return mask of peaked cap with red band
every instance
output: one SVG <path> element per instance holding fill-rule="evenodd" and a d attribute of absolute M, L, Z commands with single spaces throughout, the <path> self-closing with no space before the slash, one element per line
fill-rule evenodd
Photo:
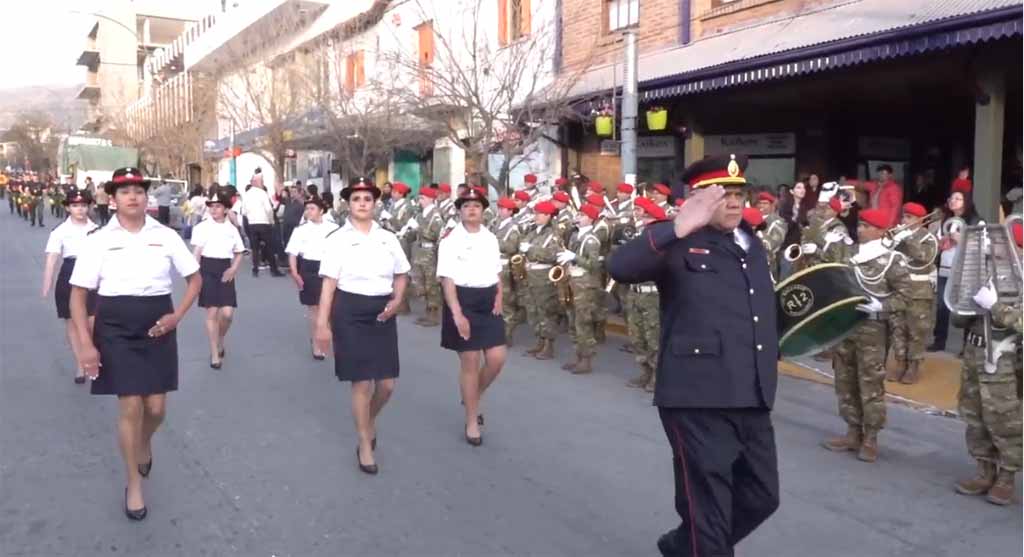
<path fill-rule="evenodd" d="M 733 186 L 746 186 L 746 181 L 744 175 L 748 160 L 745 155 L 722 155 L 705 158 L 692 164 L 685 169 L 681 177 L 681 182 L 688 185 L 692 191 L 712 185 Z M 675 196 L 680 197 L 683 193 L 680 185 Z"/>
<path fill-rule="evenodd" d="M 117 188 L 126 185 L 138 185 L 148 190 L 152 182 L 145 178 L 141 170 L 135 167 L 125 167 L 117 169 L 113 172 L 111 180 L 103 186 L 108 195 L 113 195 Z"/>
<path fill-rule="evenodd" d="M 352 194 L 359 191 L 365 191 L 370 192 L 374 200 L 376 200 L 380 198 L 382 194 L 381 190 L 374 185 L 366 177 L 358 177 L 350 184 L 341 190 L 340 194 L 341 198 L 348 202 Z"/>

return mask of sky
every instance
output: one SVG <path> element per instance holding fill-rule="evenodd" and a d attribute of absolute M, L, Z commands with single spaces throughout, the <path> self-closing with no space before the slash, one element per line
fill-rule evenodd
<path fill-rule="evenodd" d="M 96 18 L 89 12 L 101 12 L 105 7 L 117 2 L 133 2 L 142 6 L 162 3 L 165 7 L 169 2 L 195 13 L 212 13 L 220 10 L 221 0 L 33 0 L 27 1 L 3 0 L 18 6 L 5 11 L 3 36 L 6 54 L 0 59 L 0 89 L 28 86 L 72 85 L 85 82 L 85 68 L 75 64 L 84 46 L 87 35 Z"/>

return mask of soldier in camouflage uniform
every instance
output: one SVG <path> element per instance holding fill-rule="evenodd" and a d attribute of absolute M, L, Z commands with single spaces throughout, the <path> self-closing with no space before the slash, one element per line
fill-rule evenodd
<path fill-rule="evenodd" d="M 417 236 L 413 246 L 412 279 L 414 289 L 417 295 L 425 299 L 425 315 L 415 321 L 417 325 L 433 327 L 440 324 L 440 312 L 441 296 L 440 285 L 436 277 L 437 245 L 444 225 L 440 212 L 434 203 L 438 193 L 432 188 L 422 188 L 419 196 L 421 211 L 410 222 Z"/>
<path fill-rule="evenodd" d="M 516 222 L 516 214 L 518 210 L 514 201 L 507 197 L 502 197 L 497 201 L 498 215 L 493 222 L 491 229 L 492 233 L 496 236 L 501 254 L 502 270 L 501 275 L 503 298 L 503 304 L 502 308 L 506 334 L 506 345 L 511 346 L 513 342 L 513 333 L 520 324 L 526 321 L 526 310 L 521 301 L 526 292 L 526 285 L 518 283 L 513 278 L 509 260 L 518 253 L 521 234 L 519 227 Z"/>
<path fill-rule="evenodd" d="M 632 342 L 634 358 L 641 370 L 640 375 L 628 381 L 627 386 L 644 389 L 652 394 L 655 388 L 660 334 L 660 309 L 659 296 L 656 286 L 653 282 L 628 285 L 626 300 L 627 329 Z M 634 218 L 637 236 L 642 233 L 644 227 L 656 221 L 666 219 L 666 214 L 656 203 L 647 198 L 637 198 L 634 203 Z"/>
<path fill-rule="evenodd" d="M 786 220 L 779 216 L 776 207 L 777 198 L 769 192 L 760 192 L 757 198 L 757 207 L 763 215 L 765 228 L 762 234 L 762 239 L 768 256 L 770 272 L 774 283 L 778 281 L 779 273 L 779 255 L 785 247 L 784 243 L 788 228 L 788 224 Z"/>
<path fill-rule="evenodd" d="M 596 351 L 597 341 L 596 337 L 598 322 L 596 318 L 597 306 L 604 303 L 602 277 L 604 262 L 600 250 L 600 240 L 593 234 L 593 224 L 599 216 L 599 210 L 592 205 L 586 204 L 580 210 L 576 217 L 577 230 L 572 236 L 568 249 L 558 254 L 558 263 L 565 267 L 574 301 L 569 311 L 570 332 L 574 343 L 576 354 L 576 360 L 561 367 L 575 374 L 585 374 L 592 372 L 592 359 Z"/>
<path fill-rule="evenodd" d="M 395 232 L 397 237 L 408 260 L 412 262 L 412 244 L 409 238 L 414 235 L 407 225 L 415 217 L 415 208 L 410 200 L 406 197 L 411 190 L 409 186 L 401 182 L 393 182 L 390 193 L 391 198 L 390 207 L 381 215 L 389 217 L 384 222 L 386 228 Z M 405 296 L 398 309 L 398 314 L 410 314 L 409 296 Z"/>
<path fill-rule="evenodd" d="M 594 206 L 599 209 L 600 215 L 594 223 L 592 233 L 601 241 L 601 252 L 602 258 L 607 258 L 612 248 L 612 237 L 614 226 L 609 223 L 609 215 L 603 194 L 590 193 L 586 198 L 586 203 Z M 606 327 L 608 316 L 608 305 L 602 294 L 602 302 L 598 305 L 595 315 L 597 323 L 597 339 L 599 344 L 603 344 L 606 339 Z M 602 270 L 601 277 L 602 286 L 608 282 L 607 273 Z M 604 188 L 597 184 L 598 188 Z"/>
<path fill-rule="evenodd" d="M 661 183 L 656 183 L 648 190 L 649 196 L 655 203 L 659 207 L 665 212 L 667 218 L 672 218 L 675 214 L 675 209 L 669 202 L 671 192 L 671 188 L 665 184 Z"/>
<path fill-rule="evenodd" d="M 938 252 L 938 239 L 920 222 L 927 213 L 922 204 L 908 203 L 903 206 L 903 224 L 910 227 L 893 237 L 897 250 L 906 255 L 910 271 L 911 287 L 907 294 L 908 304 L 904 311 L 893 313 L 890 320 L 891 345 L 890 350 L 896 360 L 896 368 L 889 370 L 886 376 L 887 381 L 898 381 L 905 384 L 913 384 L 917 382 L 922 361 L 934 326 L 935 314 L 937 273 L 935 263 Z"/>
<path fill-rule="evenodd" d="M 567 245 L 575 227 L 575 215 L 569 204 L 570 199 L 568 193 L 561 191 L 557 191 L 551 197 L 550 202 L 554 204 L 558 212 L 555 222 L 555 226 L 558 231 L 560 240 Z"/>
<path fill-rule="evenodd" d="M 554 343 L 557 333 L 557 323 L 561 307 L 558 300 L 557 287 L 548 278 L 549 271 L 557 262 L 557 254 L 564 249 L 558 238 L 557 232 L 552 223 L 557 211 L 552 203 L 545 201 L 537 203 L 534 207 L 535 224 L 527 233 L 520 245 L 520 252 L 526 254 L 527 264 L 528 301 L 527 310 L 528 319 L 537 339 L 536 346 L 526 351 L 526 355 L 530 355 L 540 360 L 549 360 L 554 358 Z"/>
<path fill-rule="evenodd" d="M 965 437 L 968 451 L 977 461 L 976 477 L 956 482 L 956 492 L 966 495 L 985 495 L 989 502 L 999 505 L 1010 505 L 1015 489 L 1015 473 L 1021 469 L 1022 460 L 1021 383 L 1022 306 L 1020 297 L 1015 303 L 998 302 L 998 294 L 990 285 L 980 289 L 973 299 L 979 307 L 989 312 L 992 326 L 990 338 L 994 362 L 989 362 L 984 331 L 984 319 L 980 317 L 968 318 L 954 317 L 954 324 L 968 329 L 964 355 L 958 405 L 959 414 L 967 425 Z M 1019 224 L 1014 231 L 1017 243 L 1022 244 Z"/>
<path fill-rule="evenodd" d="M 454 219 L 457 213 L 454 203 L 455 196 L 450 185 L 446 183 L 442 183 L 437 187 L 438 193 L 436 204 L 439 214 L 445 226 L 449 226 L 449 222 Z"/>
<path fill-rule="evenodd" d="M 847 435 L 824 440 L 823 446 L 832 451 L 857 451 L 857 458 L 866 462 L 876 462 L 878 454 L 877 434 L 885 426 L 886 416 L 884 376 L 886 325 L 890 312 L 903 310 L 907 304 L 906 294 L 911 286 L 906 257 L 883 246 L 881 240 L 887 227 L 887 214 L 875 208 L 859 212 L 858 238 L 860 242 L 854 255 L 837 259 L 831 257 L 848 254 L 850 250 L 842 242 L 834 243 L 822 256 L 827 260 L 847 262 L 853 266 L 860 282 L 871 296 L 870 301 L 856 308 L 868 314 L 868 318 L 860 323 L 833 351 L 833 365 L 839 413 L 848 426 Z"/>

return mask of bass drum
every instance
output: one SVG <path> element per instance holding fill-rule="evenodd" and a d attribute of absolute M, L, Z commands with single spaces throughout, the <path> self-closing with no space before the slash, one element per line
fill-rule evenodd
<path fill-rule="evenodd" d="M 780 355 L 784 357 L 795 357 L 828 349 L 843 339 L 867 316 L 855 307 L 868 301 L 867 295 L 856 279 L 855 272 L 851 266 L 838 263 L 825 263 L 813 266 L 793 274 L 775 286 L 777 304 L 780 345 Z"/>

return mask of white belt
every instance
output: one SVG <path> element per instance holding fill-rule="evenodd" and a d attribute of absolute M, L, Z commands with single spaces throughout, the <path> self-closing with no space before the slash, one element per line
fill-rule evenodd
<path fill-rule="evenodd" d="M 507 258 L 499 258 L 499 260 L 502 265 L 506 265 L 509 264 L 509 259 Z"/>
<path fill-rule="evenodd" d="M 424 242 L 419 244 L 421 248 L 429 249 L 434 247 L 434 243 L 432 242 Z"/>
<path fill-rule="evenodd" d="M 636 293 L 644 294 L 657 293 L 657 287 L 654 285 L 634 285 L 630 288 Z"/>
<path fill-rule="evenodd" d="M 573 266 L 575 267 L 570 268 L 569 272 L 569 276 L 573 278 L 580 278 L 588 274 L 587 270 L 583 268 Z"/>
<path fill-rule="evenodd" d="M 537 263 L 530 263 L 526 266 L 528 270 L 543 270 L 550 269 L 553 265 L 549 264 Z"/>
<path fill-rule="evenodd" d="M 936 279 L 936 274 L 934 270 L 932 273 L 925 274 L 919 273 L 911 273 L 910 276 L 911 281 L 926 282 L 934 282 Z"/>

